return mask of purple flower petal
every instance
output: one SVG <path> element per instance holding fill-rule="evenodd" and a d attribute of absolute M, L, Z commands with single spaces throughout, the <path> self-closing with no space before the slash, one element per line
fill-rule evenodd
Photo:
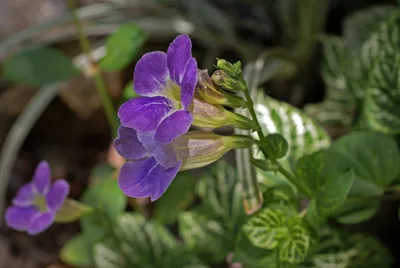
<path fill-rule="evenodd" d="M 156 130 L 154 140 L 161 143 L 167 144 L 171 142 L 176 138 L 182 135 L 188 131 L 193 120 L 191 113 L 187 111 L 179 110 L 170 115 L 163 120 L 160 124 Z"/>
<path fill-rule="evenodd" d="M 144 97 L 132 99 L 124 103 L 120 108 L 118 112 L 118 116 L 120 119 L 122 125 L 136 130 L 145 132 L 154 130 L 170 111 L 171 109 L 171 102 L 169 99 L 162 97 Z"/>
<path fill-rule="evenodd" d="M 183 77 L 186 66 L 187 61 L 191 58 L 191 51 L 192 45 L 191 40 L 187 34 L 177 36 L 175 39 L 170 45 L 167 52 L 167 63 L 170 74 L 171 79 L 175 82 L 180 85 Z"/>
<path fill-rule="evenodd" d="M 10 207 L 6 210 L 5 215 L 5 219 L 6 225 L 14 229 L 19 231 L 23 231 L 27 230 L 32 219 L 37 213 L 39 213 L 38 209 L 34 206 L 30 206 L 28 207 Z"/>
<path fill-rule="evenodd" d="M 119 186 L 126 195 L 129 195 L 124 191 L 135 185 L 140 183 L 141 181 L 145 179 L 148 174 L 157 164 L 156 159 L 152 158 L 145 158 L 138 160 L 133 160 L 128 162 L 124 164 L 120 171 L 118 182 Z"/>
<path fill-rule="evenodd" d="M 160 165 L 156 164 L 151 169 L 147 169 L 143 164 L 142 169 L 147 172 L 140 172 L 142 175 L 142 177 L 136 179 L 136 183 L 132 184 L 128 187 L 121 189 L 126 195 L 131 197 L 138 198 L 150 197 L 152 202 L 156 200 L 166 191 L 172 181 L 175 177 L 180 167 L 181 163 L 182 162 L 178 162 L 178 164 L 172 168 L 166 169 Z M 130 165 L 125 169 L 121 169 L 120 178 L 123 177 L 132 177 L 136 175 L 138 166 L 134 165 Z"/>
<path fill-rule="evenodd" d="M 161 92 L 166 84 L 166 81 L 169 75 L 167 64 L 167 55 L 163 52 L 151 52 L 142 56 L 142 57 L 137 63 L 135 67 L 134 74 L 134 86 L 135 92 L 140 95 L 149 97 L 156 96 Z"/>
<path fill-rule="evenodd" d="M 50 187 L 51 179 L 51 171 L 49 165 L 47 161 L 41 161 L 36 168 L 33 178 L 33 184 L 35 188 L 40 194 L 45 195 L 48 191 Z"/>
<path fill-rule="evenodd" d="M 24 207 L 32 205 L 35 195 L 34 191 L 34 187 L 32 183 L 29 183 L 24 185 L 18 190 L 17 195 L 12 201 L 12 204 L 16 206 L 19 206 Z"/>
<path fill-rule="evenodd" d="M 196 60 L 192 57 L 193 58 L 190 58 L 186 65 L 186 69 L 181 83 L 181 100 L 183 107 L 184 110 L 187 110 L 192 101 L 197 81 L 197 64 Z"/>
<path fill-rule="evenodd" d="M 171 168 L 175 166 L 176 166 L 179 161 L 179 160 L 176 154 L 172 145 L 173 144 L 164 144 L 158 143 L 158 144 L 151 153 L 152 153 L 152 155 L 155 159 L 162 167 L 167 168 Z"/>
<path fill-rule="evenodd" d="M 120 125 L 118 132 L 119 137 L 114 141 L 114 146 L 117 152 L 123 157 L 127 159 L 139 159 L 144 157 L 148 154 L 142 143 L 138 140 L 137 133 L 134 129 L 125 127 Z"/>
<path fill-rule="evenodd" d="M 35 235 L 45 230 L 46 229 L 54 222 L 55 214 L 54 212 L 46 212 L 42 213 L 37 213 L 32 219 L 27 230 L 28 234 L 33 235 Z"/>
<path fill-rule="evenodd" d="M 68 183 L 68 182 L 63 179 L 60 179 L 56 181 L 55 182 L 46 196 L 46 200 L 48 208 L 52 210 L 56 211 L 61 208 L 67 197 L 69 192 L 70 187 Z"/>
<path fill-rule="evenodd" d="M 137 132 L 137 135 L 138 139 L 142 144 L 146 150 L 148 152 L 151 154 L 159 144 L 159 143 L 154 141 L 155 129 L 154 131 L 146 132 Z"/>
<path fill-rule="evenodd" d="M 155 158 L 155 160 L 165 168 L 170 168 L 175 166 L 179 161 L 174 151 L 172 146 L 169 144 L 163 144 L 155 141 L 154 136 L 155 132 L 138 132 L 138 137 L 139 141 L 143 144 L 149 154 Z"/>

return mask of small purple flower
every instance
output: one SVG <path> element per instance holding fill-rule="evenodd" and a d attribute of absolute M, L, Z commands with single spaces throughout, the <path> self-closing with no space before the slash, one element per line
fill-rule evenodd
<path fill-rule="evenodd" d="M 120 170 L 119 179 L 119 186 L 126 195 L 137 198 L 141 198 L 150 197 L 152 201 L 157 200 L 166 190 L 176 175 L 181 165 L 181 161 L 179 161 L 175 155 L 166 155 L 165 150 L 169 145 L 162 144 L 154 141 L 153 133 L 141 133 L 131 128 L 121 126 L 118 131 L 119 137 L 114 141 L 114 146 L 119 154 L 123 157 L 129 160 Z"/>
<path fill-rule="evenodd" d="M 175 139 L 188 131 L 193 120 L 193 116 L 188 110 L 192 101 L 197 81 L 197 63 L 191 54 L 192 44 L 190 38 L 186 35 L 180 35 L 170 44 L 167 53 L 158 51 L 145 54 L 137 63 L 134 72 L 134 88 L 136 93 L 141 96 L 130 100 L 123 104 L 118 111 L 118 115 L 123 126 L 131 128 L 141 133 L 150 133 L 155 142 L 166 144 L 170 143 Z"/>
<path fill-rule="evenodd" d="M 7 209 L 5 213 L 5 219 L 7 226 L 8 226 L 19 231 L 25 231 L 31 235 L 35 235 L 47 229 L 54 221 L 56 212 L 61 208 L 69 192 L 69 185 L 64 179 L 60 179 L 51 184 L 51 171 L 49 165 L 46 161 L 41 161 L 35 171 L 32 181 L 22 186 L 19 190 L 16 197 L 12 201 L 12 206 Z"/>

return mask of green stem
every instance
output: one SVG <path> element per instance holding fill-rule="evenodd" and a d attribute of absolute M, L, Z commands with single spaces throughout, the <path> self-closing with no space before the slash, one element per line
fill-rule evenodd
<path fill-rule="evenodd" d="M 265 137 L 258 119 L 254 109 L 254 103 L 250 95 L 247 85 L 243 79 L 243 84 L 246 85 L 244 92 L 246 98 L 247 106 L 253 121 L 257 125 L 256 130 L 259 137 L 261 147 L 260 148 L 265 158 L 268 159 L 274 164 L 278 165 L 279 169 L 277 170 L 284 175 L 288 181 L 289 181 L 308 197 L 311 197 L 311 194 L 306 187 L 299 183 L 297 179 L 293 174 L 288 171 L 274 158 L 269 156 L 268 152 L 272 151 L 271 145 Z"/>
<path fill-rule="evenodd" d="M 83 51 L 90 62 L 93 66 L 94 71 L 93 76 L 95 82 L 96 88 L 100 96 L 104 109 L 107 119 L 111 128 L 113 137 L 117 137 L 117 130 L 119 124 L 117 118 L 117 114 L 107 90 L 106 85 L 102 76 L 100 68 L 96 63 L 92 56 L 92 52 L 90 44 L 88 39 L 85 34 L 81 23 L 77 15 L 76 10 L 76 5 L 75 0 L 68 0 L 69 7 L 76 29 L 79 39 L 80 45 Z"/>

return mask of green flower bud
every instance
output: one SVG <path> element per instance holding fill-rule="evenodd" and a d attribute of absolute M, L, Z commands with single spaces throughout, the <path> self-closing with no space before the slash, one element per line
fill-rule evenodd
<path fill-rule="evenodd" d="M 206 70 L 199 70 L 197 78 L 198 80 L 196 89 L 203 98 L 205 100 L 212 104 L 217 104 L 235 108 L 243 107 L 245 105 L 245 101 L 240 97 L 230 94 L 217 87 L 209 76 Z"/>
<path fill-rule="evenodd" d="M 218 59 L 217 62 L 217 68 L 224 71 L 229 76 L 233 78 L 238 78 L 241 76 L 242 72 L 242 66 L 240 61 L 237 62 L 233 64 L 223 59 Z"/>
<path fill-rule="evenodd" d="M 226 110 L 223 106 L 209 103 L 202 98 L 199 93 L 195 93 L 194 98 L 189 110 L 193 115 L 193 120 L 192 125 L 200 127 L 215 128 L 226 126 L 230 126 L 238 128 L 247 130 L 256 128 L 254 122 L 246 117 Z"/>
<path fill-rule="evenodd" d="M 223 88 L 232 92 L 239 92 L 245 90 L 245 86 L 244 82 L 240 79 L 233 78 L 231 77 L 225 72 L 221 70 L 216 70 L 213 74 L 211 78 L 214 83 L 219 86 Z"/>
<path fill-rule="evenodd" d="M 203 167 L 216 161 L 220 158 L 227 152 L 233 149 L 247 148 L 252 145 L 254 141 L 251 137 L 238 135 L 228 136 L 221 136 L 210 132 L 196 131 L 191 131 L 176 139 L 171 145 L 175 153 L 182 161 L 180 171 Z"/>

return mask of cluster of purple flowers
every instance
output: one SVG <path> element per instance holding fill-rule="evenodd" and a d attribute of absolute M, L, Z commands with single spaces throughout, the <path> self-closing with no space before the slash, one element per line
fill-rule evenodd
<path fill-rule="evenodd" d="M 198 70 L 196 61 L 191 54 L 192 43 L 188 35 L 180 35 L 170 44 L 167 53 L 157 51 L 145 54 L 137 63 L 134 72 L 134 90 L 140 97 L 129 100 L 121 106 L 118 113 L 121 123 L 117 138 L 114 143 L 116 150 L 120 155 L 128 160 L 120 170 L 119 181 L 119 186 L 126 195 L 137 198 L 149 197 L 153 201 L 158 199 L 166 190 L 179 170 L 203 166 L 217 160 L 228 149 L 235 148 L 235 144 L 240 147 L 245 147 L 242 143 L 205 133 L 193 135 L 188 131 L 191 125 L 212 127 L 226 125 L 237 121 L 243 124 L 243 118 L 226 110 L 220 105 L 222 101 L 228 100 L 225 95 L 219 95 L 214 91 L 210 93 L 219 98 L 215 104 L 208 103 L 196 89 L 207 88 L 211 79 L 205 79 L 204 71 Z"/>
<path fill-rule="evenodd" d="M 168 187 L 180 168 L 182 160 L 177 157 L 169 145 L 175 140 L 187 132 L 192 124 L 193 116 L 188 110 L 194 95 L 197 79 L 197 63 L 191 54 L 192 43 L 188 35 L 179 35 L 170 45 L 167 52 L 153 52 L 145 54 L 138 62 L 134 71 L 134 90 L 140 97 L 129 100 L 120 107 L 118 114 L 122 125 L 119 130 L 119 136 L 115 141 L 115 147 L 119 154 L 129 160 L 121 169 L 119 179 L 120 187 L 126 195 L 138 198 L 149 197 L 153 200 L 158 199 Z"/>

